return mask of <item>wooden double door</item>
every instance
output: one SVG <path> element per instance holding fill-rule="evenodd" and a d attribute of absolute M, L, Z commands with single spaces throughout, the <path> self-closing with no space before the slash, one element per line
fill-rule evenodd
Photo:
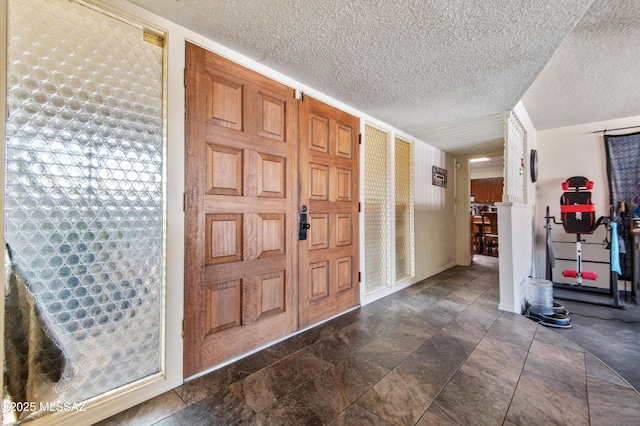
<path fill-rule="evenodd" d="M 312 98 L 295 99 L 292 89 L 192 44 L 186 43 L 186 140 L 184 373 L 187 377 L 349 309 L 359 303 L 358 263 L 358 119 Z M 299 240 L 302 218 L 309 224 L 306 239 Z"/>

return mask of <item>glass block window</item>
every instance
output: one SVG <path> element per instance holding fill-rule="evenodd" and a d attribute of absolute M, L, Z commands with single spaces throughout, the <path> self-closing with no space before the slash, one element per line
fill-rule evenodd
<path fill-rule="evenodd" d="M 413 163 L 412 144 L 396 137 L 395 142 L 395 233 L 396 240 L 395 243 L 396 265 L 396 282 L 414 275 L 414 234 Z"/>
<path fill-rule="evenodd" d="M 389 145 L 389 134 L 367 125 L 365 129 L 364 154 L 364 197 L 365 259 L 365 295 L 389 286 L 390 256 L 390 213 L 389 208 L 390 204 Z"/>
<path fill-rule="evenodd" d="M 9 248 L 7 299 L 5 311 L 5 400 L 80 402 L 160 371 L 164 263 L 163 202 L 163 47 L 144 41 L 142 29 L 68 0 L 9 0 L 8 57 L 8 108 L 6 154 L 6 241 Z M 35 413 L 13 413 L 20 419 Z"/>

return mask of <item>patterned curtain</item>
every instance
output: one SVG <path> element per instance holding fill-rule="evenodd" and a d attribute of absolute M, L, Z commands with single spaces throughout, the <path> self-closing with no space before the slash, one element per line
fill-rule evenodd
<path fill-rule="evenodd" d="M 623 201 L 626 206 L 626 212 L 617 212 L 615 220 L 618 224 L 619 233 L 625 244 L 627 253 L 621 255 L 622 278 L 628 280 L 631 276 L 631 246 L 630 223 L 635 211 L 640 212 L 640 186 L 640 132 L 631 134 L 611 136 L 605 135 L 605 145 L 607 157 L 607 168 L 610 190 L 610 203 L 616 207 Z"/>

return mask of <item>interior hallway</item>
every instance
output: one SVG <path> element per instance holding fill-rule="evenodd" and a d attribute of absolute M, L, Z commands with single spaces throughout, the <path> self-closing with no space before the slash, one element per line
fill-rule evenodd
<path fill-rule="evenodd" d="M 339 317 L 173 390 L 104 421 L 99 425 L 220 425 L 239 424 L 262 425 L 347 425 L 362 424 L 391 425 L 502 424 L 508 425 L 547 424 L 640 424 L 640 396 L 628 383 L 595 357 L 560 335 L 521 316 L 498 311 L 498 258 L 477 257 L 472 267 L 456 267 L 422 281 L 402 291 Z"/>

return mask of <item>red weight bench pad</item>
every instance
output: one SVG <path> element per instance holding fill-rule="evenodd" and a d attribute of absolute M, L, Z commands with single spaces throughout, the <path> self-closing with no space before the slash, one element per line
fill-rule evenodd
<path fill-rule="evenodd" d="M 591 234 L 594 230 L 596 220 L 595 207 L 591 200 L 591 192 L 582 191 L 578 192 L 564 192 L 560 199 L 561 209 L 561 218 L 563 227 L 566 232 L 572 234 Z"/>
<path fill-rule="evenodd" d="M 597 273 L 593 272 L 589 272 L 583 271 L 581 274 L 582 278 L 588 280 L 594 280 L 594 281 L 598 279 L 598 277 Z M 576 270 L 563 270 L 562 274 L 564 277 L 573 278 L 577 278 L 577 274 L 578 275 Z"/>

